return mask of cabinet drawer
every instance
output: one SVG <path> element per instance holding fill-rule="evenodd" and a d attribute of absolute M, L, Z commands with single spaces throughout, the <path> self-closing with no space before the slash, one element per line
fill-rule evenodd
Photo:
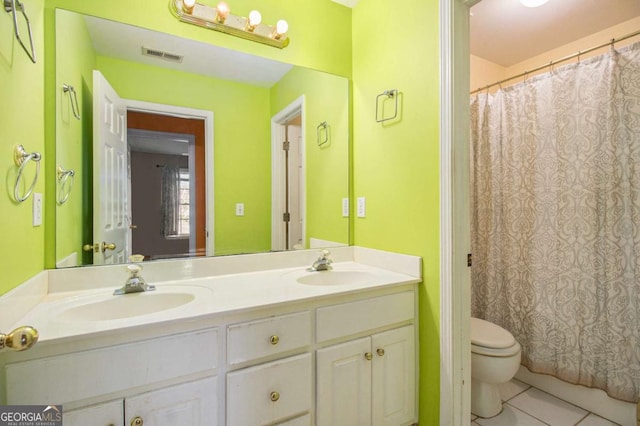
<path fill-rule="evenodd" d="M 204 371 L 214 371 L 218 366 L 218 329 L 208 329 L 138 342 L 9 364 L 6 367 L 7 404 L 47 404 L 53 401 L 62 404 L 94 397 L 184 376 Z M 37 378 L 37 387 L 33 381 L 24 378 Z"/>
<path fill-rule="evenodd" d="M 277 424 L 277 426 L 310 426 L 311 424 L 311 418 L 310 414 L 306 414 L 306 415 L 285 421 Z"/>
<path fill-rule="evenodd" d="M 312 370 L 311 354 L 304 354 L 240 370 L 227 374 L 227 425 L 232 426 L 243 426 L 250 425 L 254 426 L 270 424 L 310 410 L 312 403 Z"/>
<path fill-rule="evenodd" d="M 394 324 L 412 320 L 414 316 L 415 307 L 413 290 L 404 292 L 376 297 L 317 309 L 316 318 L 316 337 L 318 343 L 355 334 Z"/>
<path fill-rule="evenodd" d="M 306 347 L 311 344 L 311 313 L 307 311 L 236 324 L 228 327 L 228 362 L 231 366 L 268 356 Z"/>
<path fill-rule="evenodd" d="M 123 399 L 117 400 L 92 406 L 69 411 L 63 411 L 63 426 L 80 426 L 93 425 L 100 426 L 117 425 L 122 424 L 124 417 Z"/>

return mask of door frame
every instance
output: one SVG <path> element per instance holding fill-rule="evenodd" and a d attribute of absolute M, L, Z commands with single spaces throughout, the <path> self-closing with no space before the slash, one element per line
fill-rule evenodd
<path fill-rule="evenodd" d="M 469 131 L 470 122 L 469 115 L 470 60 L 469 39 L 469 9 L 481 0 L 439 0 L 440 40 L 440 283 L 440 425 L 468 425 L 470 421 L 471 354 L 470 349 L 470 271 L 467 265 L 467 255 L 470 251 Z"/>
<path fill-rule="evenodd" d="M 214 179 L 214 115 L 212 111 L 189 108 L 129 99 L 123 99 L 128 110 L 142 112 L 192 119 L 199 119 L 204 120 L 205 134 L 205 172 L 206 190 L 205 194 L 206 204 L 206 219 L 205 223 L 206 231 L 206 256 L 212 256 L 215 252 L 215 220 Z"/>
<path fill-rule="evenodd" d="M 284 250 L 285 244 L 285 227 L 282 218 L 282 207 L 285 201 L 284 177 L 284 159 L 282 153 L 282 145 L 285 135 L 283 123 L 287 121 L 293 116 L 301 115 L 301 136 L 300 145 L 303 173 L 301 178 L 300 187 L 305 189 L 301 195 L 300 205 L 302 206 L 300 214 L 302 222 L 302 240 L 306 242 L 306 169 L 306 126 L 305 103 L 305 95 L 301 95 L 271 118 L 271 169 L 272 191 L 271 214 L 271 250 Z"/>

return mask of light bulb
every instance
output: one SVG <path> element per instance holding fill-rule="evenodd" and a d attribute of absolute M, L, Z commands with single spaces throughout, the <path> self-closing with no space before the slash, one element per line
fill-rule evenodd
<path fill-rule="evenodd" d="M 228 4 L 223 1 L 222 1 L 217 4 L 216 9 L 216 21 L 220 23 L 224 23 L 230 11 Z"/>
<path fill-rule="evenodd" d="M 196 1 L 194 0 L 183 0 L 183 11 L 188 12 L 186 13 L 191 13 L 195 5 Z"/>
<path fill-rule="evenodd" d="M 275 38 L 278 39 L 282 37 L 288 30 L 288 23 L 284 20 L 280 19 L 282 20 L 277 21 Z"/>
<path fill-rule="evenodd" d="M 256 10 L 252 10 L 249 14 L 249 17 L 247 21 L 246 29 L 249 31 L 253 31 L 257 25 L 261 24 L 261 16 L 260 12 Z"/>
<path fill-rule="evenodd" d="M 249 14 L 249 25 L 253 27 L 260 24 L 262 18 L 260 12 L 256 10 L 252 10 Z"/>
<path fill-rule="evenodd" d="M 546 3 L 549 0 L 520 0 L 521 4 L 522 4 L 527 7 L 534 8 L 534 7 L 538 7 Z"/>

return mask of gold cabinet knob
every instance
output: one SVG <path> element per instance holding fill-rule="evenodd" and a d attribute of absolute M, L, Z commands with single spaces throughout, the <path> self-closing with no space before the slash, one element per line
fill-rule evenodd
<path fill-rule="evenodd" d="M 378 348 L 377 350 L 377 354 L 380 356 L 384 356 L 385 352 L 386 351 L 382 348 Z"/>
<path fill-rule="evenodd" d="M 96 250 L 95 251 L 97 252 L 99 249 L 99 245 L 90 244 L 87 244 L 83 245 L 83 251 L 87 251 L 87 252 Z"/>
<path fill-rule="evenodd" d="M 16 351 L 22 351 L 30 348 L 37 342 L 39 335 L 36 329 L 30 326 L 23 326 L 17 328 L 8 334 L 0 334 L 0 350 L 9 349 Z"/>
<path fill-rule="evenodd" d="M 364 356 L 366 360 L 372 360 L 373 356 L 371 352 L 366 352 Z"/>
<path fill-rule="evenodd" d="M 130 424 L 132 426 L 142 426 L 143 424 L 143 420 L 141 417 L 137 416 L 134 418 L 133 418 Z"/>
<path fill-rule="evenodd" d="M 104 252 L 107 250 L 115 250 L 116 248 L 116 244 L 112 243 L 108 243 L 104 242 L 102 244 L 102 251 Z"/>
<path fill-rule="evenodd" d="M 131 225 L 130 224 L 129 229 L 135 230 L 133 229 L 137 229 L 137 225 Z"/>
<path fill-rule="evenodd" d="M 279 342 L 280 341 L 279 336 L 275 335 L 271 335 L 269 340 L 272 345 L 277 345 Z"/>
<path fill-rule="evenodd" d="M 276 391 L 274 391 L 270 393 L 270 400 L 273 402 L 275 402 L 279 400 L 280 398 L 280 394 Z"/>

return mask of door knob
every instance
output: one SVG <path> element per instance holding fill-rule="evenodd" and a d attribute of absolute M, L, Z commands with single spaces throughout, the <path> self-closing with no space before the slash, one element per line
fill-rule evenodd
<path fill-rule="evenodd" d="M 130 424 L 132 426 L 142 426 L 143 424 L 143 420 L 141 417 L 137 416 L 134 418 L 133 418 Z"/>
<path fill-rule="evenodd" d="M 6 348 L 11 350 L 20 351 L 28 349 L 34 345 L 37 341 L 39 336 L 37 330 L 29 326 L 24 326 L 17 328 L 8 334 L 0 334 L 0 351 Z"/>
<path fill-rule="evenodd" d="M 102 251 L 104 252 L 107 250 L 115 250 L 116 248 L 116 244 L 112 243 L 108 243 L 104 242 L 102 244 Z"/>

